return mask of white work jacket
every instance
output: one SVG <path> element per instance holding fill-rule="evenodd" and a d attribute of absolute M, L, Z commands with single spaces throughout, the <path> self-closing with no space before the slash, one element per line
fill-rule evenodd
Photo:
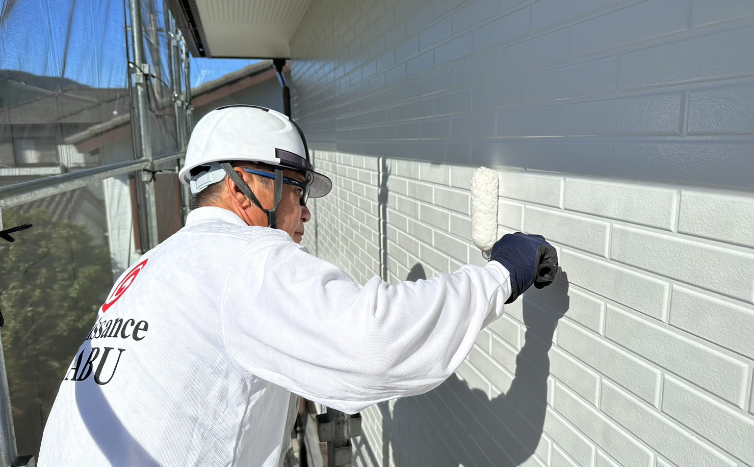
<path fill-rule="evenodd" d="M 290 435 L 292 393 L 351 414 L 383 400 L 423 393 L 443 383 L 465 359 L 483 326 L 500 316 L 510 292 L 509 272 L 495 261 L 485 267 L 465 266 L 453 274 L 442 274 L 430 280 L 389 285 L 376 277 L 361 286 L 337 267 L 309 254 L 281 230 L 248 226 L 231 211 L 207 206 L 190 212 L 185 228 L 148 252 L 116 282 L 92 329 L 69 366 L 45 428 L 39 460 L 40 467 L 91 466 L 279 466 L 282 447 Z"/>

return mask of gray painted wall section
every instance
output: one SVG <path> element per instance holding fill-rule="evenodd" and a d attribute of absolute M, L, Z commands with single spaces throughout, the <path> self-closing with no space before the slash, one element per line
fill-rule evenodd
<path fill-rule="evenodd" d="M 356 465 L 393 466 L 435 465 L 640 466 L 754 466 L 754 347 L 750 344 L 754 329 L 754 181 L 754 48 L 754 2 L 687 0 L 483 0 L 473 1 L 321 0 L 313 2 L 292 42 L 292 83 L 296 114 L 314 149 L 316 166 L 334 179 L 333 194 L 310 203 L 315 216 L 304 240 L 311 251 L 337 265 L 361 283 L 382 272 L 383 256 L 389 282 L 421 279 L 483 261 L 470 240 L 469 181 L 475 165 L 495 166 L 500 175 L 499 234 L 520 230 L 545 234 L 559 250 L 562 272 L 552 288 L 530 292 L 506 309 L 506 315 L 483 331 L 465 362 L 447 382 L 428 394 L 377 405 L 364 411 L 364 435 L 359 439 Z"/>
<path fill-rule="evenodd" d="M 581 175 L 746 189 L 754 189 L 751 149 L 754 136 L 754 47 L 754 4 L 748 1 L 660 0 L 638 1 L 451 1 L 314 2 L 293 41 L 294 64 L 292 74 L 302 122 L 312 142 L 335 143 L 340 151 L 443 162 L 571 173 Z"/>

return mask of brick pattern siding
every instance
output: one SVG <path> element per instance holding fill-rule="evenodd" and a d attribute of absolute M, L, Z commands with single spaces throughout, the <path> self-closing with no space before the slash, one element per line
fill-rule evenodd
<path fill-rule="evenodd" d="M 334 179 L 334 193 L 311 204 L 315 215 L 304 241 L 312 252 L 344 269 L 359 283 L 377 275 L 393 283 L 451 272 L 466 263 L 485 264 L 471 241 L 469 182 L 475 166 L 488 165 L 500 172 L 499 234 L 520 230 L 544 234 L 559 250 L 562 272 L 554 286 L 529 293 L 506 309 L 506 316 L 486 328 L 457 374 L 429 394 L 376 405 L 364 411 L 364 435 L 358 441 L 357 465 L 733 466 L 754 465 L 754 196 L 754 143 L 754 3 L 746 1 L 660 0 L 635 1 L 557 0 L 524 1 L 314 0 L 292 44 L 295 112 L 313 146 L 316 166 Z"/>

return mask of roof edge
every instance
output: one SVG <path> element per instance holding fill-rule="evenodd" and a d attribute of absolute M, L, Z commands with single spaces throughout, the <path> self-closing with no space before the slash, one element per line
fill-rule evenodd
<path fill-rule="evenodd" d="M 206 36 L 195 0 L 166 0 L 166 3 L 176 21 L 176 25 L 180 30 L 186 40 L 187 46 L 192 56 L 197 57 L 211 57 Z"/>

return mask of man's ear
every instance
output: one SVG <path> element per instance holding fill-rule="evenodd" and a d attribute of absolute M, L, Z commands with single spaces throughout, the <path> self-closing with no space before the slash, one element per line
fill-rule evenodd
<path fill-rule="evenodd" d="M 226 184 L 226 188 L 231 195 L 231 199 L 235 202 L 238 207 L 242 209 L 246 209 L 252 206 L 256 206 L 248 199 L 240 188 L 234 183 L 230 177 L 226 177 L 225 180 Z M 249 188 L 258 198 L 263 192 L 265 188 L 255 176 L 250 176 L 244 177 L 245 172 L 240 168 L 233 167 L 234 169 L 242 180 L 246 182 Z M 260 200 L 262 202 L 264 207 L 264 202 Z"/>
<path fill-rule="evenodd" d="M 226 176 L 225 180 L 226 189 L 230 196 L 230 198 L 239 208 L 244 209 L 248 208 L 251 203 L 241 190 L 229 176 Z M 245 180 L 250 189 L 251 189 L 253 193 L 256 187 L 254 177 L 250 177 L 250 180 Z M 234 167 L 234 169 L 242 180 L 244 179 L 242 170 Z"/>

